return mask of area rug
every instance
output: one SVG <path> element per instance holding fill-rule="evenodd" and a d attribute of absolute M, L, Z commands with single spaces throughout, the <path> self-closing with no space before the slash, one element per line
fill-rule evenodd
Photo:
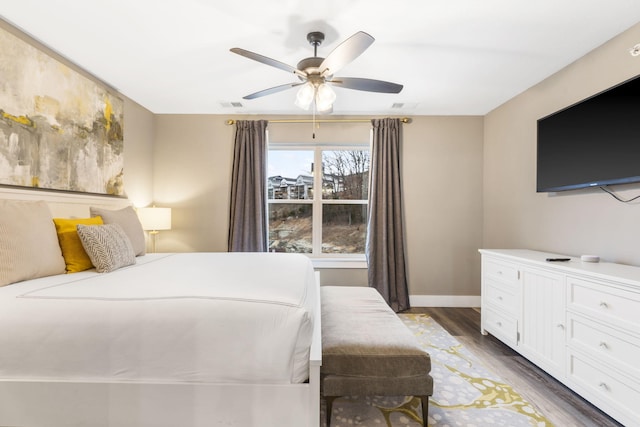
<path fill-rule="evenodd" d="M 423 347 L 430 353 L 432 364 L 431 374 L 434 380 L 434 393 L 429 403 L 428 425 L 440 427 L 554 427 L 550 422 L 491 370 L 486 367 L 443 328 L 426 314 L 399 314 L 400 317 L 413 332 Z M 372 427 L 418 427 L 422 425 L 422 417 L 419 399 L 411 397 L 345 397 L 334 400 L 331 427 L 367 426 Z M 322 424 L 325 425 L 324 404 L 321 416 Z"/>

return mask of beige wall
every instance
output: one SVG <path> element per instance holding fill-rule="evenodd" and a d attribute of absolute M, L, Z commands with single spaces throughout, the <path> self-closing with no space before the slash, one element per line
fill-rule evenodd
<path fill-rule="evenodd" d="M 407 259 L 411 295 L 479 295 L 479 257 L 476 250 L 481 246 L 482 218 L 482 117 L 414 117 L 411 124 L 404 125 L 403 156 L 403 181 L 406 213 Z M 227 246 L 229 195 L 234 127 L 224 124 L 227 118 L 257 118 L 236 116 L 157 115 L 156 120 L 156 136 L 154 154 L 155 203 L 173 207 L 174 222 L 172 230 L 159 234 L 158 249 L 165 251 L 225 251 Z M 370 125 L 365 123 L 331 123 L 315 128 L 316 142 L 368 142 Z M 310 124 L 283 124 L 273 123 L 269 125 L 270 141 L 311 143 L 314 130 Z M 334 269 L 323 272 L 323 283 L 343 285 L 366 285 L 366 270 L 345 270 Z"/>
<path fill-rule="evenodd" d="M 159 205 L 172 207 L 172 230 L 158 234 L 157 250 L 182 252 L 197 251 L 226 251 L 227 247 L 228 213 L 229 195 L 234 127 L 226 125 L 223 117 L 211 115 L 157 115 L 156 120 L 156 137 L 154 151 L 154 200 Z"/>
<path fill-rule="evenodd" d="M 595 254 L 608 261 L 640 265 L 640 207 L 639 203 L 621 204 L 600 190 L 578 190 L 559 193 L 553 195 L 535 192 L 536 136 L 536 120 L 639 74 L 640 70 L 640 58 L 629 56 L 629 48 L 640 41 L 640 23 L 549 78 L 518 96 L 485 116 L 484 129 L 484 248 L 525 248 L 555 252 L 568 255 Z M 615 186 L 626 197 L 640 193 L 640 185 Z"/>
<path fill-rule="evenodd" d="M 131 100 L 124 98 L 124 181 L 126 195 L 136 207 L 143 207 L 149 205 L 153 200 L 153 151 L 155 131 L 155 115 Z"/>
<path fill-rule="evenodd" d="M 481 117 L 417 117 L 411 125 L 404 126 L 403 145 L 403 174 L 407 243 L 407 259 L 411 295 L 448 295 L 459 296 L 480 294 L 480 266 L 477 250 L 482 244 L 482 139 L 483 125 Z"/>

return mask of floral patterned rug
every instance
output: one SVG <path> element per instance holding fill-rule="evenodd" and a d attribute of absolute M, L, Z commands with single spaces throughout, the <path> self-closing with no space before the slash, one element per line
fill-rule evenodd
<path fill-rule="evenodd" d="M 510 386 L 506 384 L 494 373 L 481 364 L 479 360 L 430 317 L 425 314 L 399 314 L 400 317 L 416 336 L 423 347 L 430 353 L 432 364 L 431 374 L 434 380 L 434 393 L 429 403 L 428 425 L 440 427 L 554 427 L 551 423 L 526 401 Z M 334 400 L 331 427 L 367 426 L 372 427 L 422 427 L 422 416 L 419 399 L 411 397 L 345 397 Z M 324 404 L 321 415 L 322 425 L 325 425 Z"/>

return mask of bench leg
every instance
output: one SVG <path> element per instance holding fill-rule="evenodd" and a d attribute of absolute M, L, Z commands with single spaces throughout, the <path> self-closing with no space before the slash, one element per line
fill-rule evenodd
<path fill-rule="evenodd" d="M 326 427 L 330 427 L 331 418 L 332 414 L 332 408 L 334 400 L 339 396 L 326 396 L 325 399 L 325 403 L 326 403 L 325 407 L 326 417 Z"/>
<path fill-rule="evenodd" d="M 428 410 L 429 396 L 420 396 L 422 411 L 423 423 L 423 427 L 427 427 L 428 421 Z"/>

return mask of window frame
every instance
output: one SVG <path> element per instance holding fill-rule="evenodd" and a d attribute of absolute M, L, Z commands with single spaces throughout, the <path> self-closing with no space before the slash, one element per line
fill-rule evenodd
<path fill-rule="evenodd" d="M 302 253 L 310 258 L 316 268 L 366 268 L 366 254 L 322 253 L 322 224 L 323 205 L 364 205 L 368 207 L 368 198 L 363 200 L 345 199 L 324 199 L 322 192 L 322 174 L 313 173 L 314 183 L 313 199 L 268 199 L 268 188 L 264 189 L 267 193 L 266 201 L 268 214 L 270 204 L 312 204 L 312 253 Z M 314 165 L 322 165 L 322 151 L 359 150 L 371 151 L 371 142 L 359 142 L 329 143 L 315 142 L 311 143 L 291 142 L 269 142 L 267 148 L 267 164 L 270 151 L 274 150 L 291 151 L 313 151 Z M 267 224 L 267 234 L 270 228 Z"/>

